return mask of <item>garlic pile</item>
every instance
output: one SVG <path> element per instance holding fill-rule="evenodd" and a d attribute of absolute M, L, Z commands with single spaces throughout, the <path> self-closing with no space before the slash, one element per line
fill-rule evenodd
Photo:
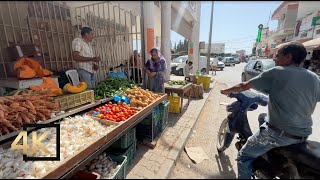
<path fill-rule="evenodd" d="M 114 176 L 115 176 L 117 171 L 120 169 L 121 165 L 117 165 L 117 163 L 113 161 L 112 160 L 110 157 L 108 157 L 106 153 L 103 153 L 90 162 L 90 164 L 85 168 L 90 172 L 96 172 L 100 174 L 101 175 L 101 179 L 110 179 Z"/>
<path fill-rule="evenodd" d="M 100 138 L 104 136 L 116 127 L 114 126 L 109 126 L 107 127 L 101 124 L 97 121 L 93 120 L 88 116 L 78 116 L 71 118 L 67 118 L 60 123 L 60 161 L 30 161 L 24 162 L 23 157 L 22 150 L 12 150 L 11 148 L 4 150 L 0 148 L 0 179 L 17 178 L 22 179 L 26 178 L 27 179 L 40 178 L 50 171 L 54 169 L 60 165 L 64 160 L 71 157 L 76 153 L 84 149 L 88 145 L 96 141 Z M 56 128 L 46 128 L 44 129 L 40 129 L 38 134 L 42 134 L 44 131 L 48 130 L 49 132 L 46 139 L 45 138 L 42 142 L 47 149 L 50 153 L 49 155 L 41 150 L 38 151 L 32 156 L 37 157 L 52 157 L 56 156 Z M 30 144 L 32 138 L 31 133 L 28 136 L 28 144 Z"/>

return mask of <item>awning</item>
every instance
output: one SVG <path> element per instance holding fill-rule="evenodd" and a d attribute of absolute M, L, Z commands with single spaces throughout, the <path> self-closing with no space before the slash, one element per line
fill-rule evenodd
<path fill-rule="evenodd" d="M 290 43 L 294 41 L 290 41 L 290 42 L 283 43 L 276 46 L 275 49 L 280 49 L 281 47 Z"/>
<path fill-rule="evenodd" d="M 304 42 L 303 45 L 307 48 L 309 49 L 320 50 L 320 38 L 315 38 L 317 39 L 313 39 L 309 41 Z"/>
<path fill-rule="evenodd" d="M 305 39 L 301 39 L 297 40 L 284 43 L 280 44 L 275 47 L 275 49 L 279 49 L 283 46 L 293 42 L 299 42 L 304 44 L 304 42 L 308 41 L 312 38 L 307 38 Z"/>

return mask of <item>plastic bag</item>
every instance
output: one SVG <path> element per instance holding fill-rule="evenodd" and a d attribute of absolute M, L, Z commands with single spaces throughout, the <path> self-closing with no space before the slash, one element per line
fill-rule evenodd
<path fill-rule="evenodd" d="M 127 77 L 124 72 L 111 72 L 107 75 L 113 78 L 122 79 L 127 79 Z"/>

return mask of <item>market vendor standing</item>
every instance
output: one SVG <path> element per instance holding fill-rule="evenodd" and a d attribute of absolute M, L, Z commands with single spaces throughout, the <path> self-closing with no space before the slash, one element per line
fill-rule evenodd
<path fill-rule="evenodd" d="M 156 93 L 164 93 L 165 91 L 164 86 L 167 67 L 165 59 L 161 54 L 159 49 L 155 48 L 152 48 L 150 52 L 151 57 L 152 58 L 147 61 L 145 66 L 146 68 L 146 72 L 148 76 L 148 89 Z"/>
<path fill-rule="evenodd" d="M 100 67 L 96 63 L 100 61 L 100 58 L 95 56 L 93 49 L 90 43 L 92 42 L 94 36 L 93 31 L 91 28 L 87 27 L 83 27 L 81 30 L 81 38 L 75 38 L 72 42 L 72 53 L 73 59 L 75 63 L 75 68 L 77 68 L 77 71 L 79 75 L 80 81 L 83 81 L 87 83 L 89 89 L 94 89 L 95 87 L 95 73 L 98 69 Z"/>
<path fill-rule="evenodd" d="M 134 50 L 133 55 L 134 56 L 131 56 L 130 60 L 130 64 L 133 70 L 131 74 L 131 79 L 135 79 L 134 80 L 136 84 L 140 84 L 142 81 L 142 75 L 141 70 L 142 64 L 142 60 L 137 50 Z"/>

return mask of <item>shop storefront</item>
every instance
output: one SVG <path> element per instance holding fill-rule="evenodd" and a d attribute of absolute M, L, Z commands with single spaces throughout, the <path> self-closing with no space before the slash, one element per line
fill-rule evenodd
<path fill-rule="evenodd" d="M 316 38 L 309 41 L 304 42 L 303 45 L 306 47 L 307 51 L 312 53 L 311 63 L 309 69 L 316 73 L 320 76 L 320 38 Z"/>

